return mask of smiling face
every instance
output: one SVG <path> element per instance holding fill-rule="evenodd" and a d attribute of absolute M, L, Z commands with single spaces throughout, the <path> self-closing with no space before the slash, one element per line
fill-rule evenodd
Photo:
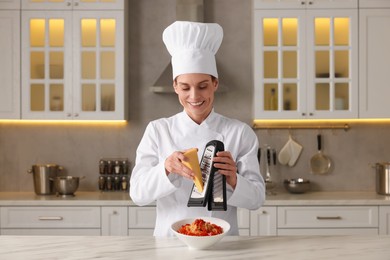
<path fill-rule="evenodd" d="M 178 96 L 180 102 L 186 112 L 195 122 L 199 124 L 203 122 L 207 117 L 210 113 L 213 107 L 214 94 L 218 87 L 218 80 L 207 74 L 200 74 L 194 73 L 192 74 L 183 74 L 178 76 L 174 81 L 174 89 Z"/>

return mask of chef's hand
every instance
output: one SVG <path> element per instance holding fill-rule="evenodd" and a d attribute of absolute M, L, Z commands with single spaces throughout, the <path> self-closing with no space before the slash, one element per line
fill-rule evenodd
<path fill-rule="evenodd" d="M 171 154 L 165 161 L 165 169 L 167 176 L 171 173 L 174 173 L 182 176 L 189 179 L 194 180 L 194 172 L 189 168 L 185 166 L 182 162 L 187 160 L 183 153 L 185 152 L 176 151 Z"/>
<path fill-rule="evenodd" d="M 237 182 L 237 170 L 236 164 L 232 157 L 230 152 L 228 151 L 221 151 L 216 154 L 218 156 L 214 157 L 214 161 L 214 165 L 218 170 L 218 172 L 226 176 L 226 182 L 234 189 L 235 189 Z"/>

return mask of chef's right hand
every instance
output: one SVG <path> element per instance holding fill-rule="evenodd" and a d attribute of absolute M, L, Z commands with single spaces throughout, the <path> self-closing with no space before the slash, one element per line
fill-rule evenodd
<path fill-rule="evenodd" d="M 170 174 L 177 174 L 189 179 L 194 180 L 194 172 L 183 164 L 182 161 L 186 161 L 188 159 L 184 156 L 183 152 L 177 151 L 173 153 L 165 160 L 165 169 L 167 176 Z"/>

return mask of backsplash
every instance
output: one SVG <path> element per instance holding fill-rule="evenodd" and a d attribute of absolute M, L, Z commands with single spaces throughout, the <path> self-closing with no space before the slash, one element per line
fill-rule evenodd
<path fill-rule="evenodd" d="M 128 158 L 133 168 L 137 146 L 149 121 L 157 118 L 170 116 L 182 110 L 175 94 L 158 94 L 151 92 L 149 88 L 164 69 L 170 58 L 161 39 L 163 29 L 175 20 L 175 0 L 156 0 L 152 1 L 130 0 L 129 29 L 129 68 L 127 72 L 130 78 L 129 87 L 129 122 L 125 125 L 82 125 L 24 124 L 0 123 L 0 191 L 33 191 L 33 178 L 27 171 L 35 163 L 55 163 L 64 167 L 67 174 L 75 176 L 87 176 L 80 183 L 79 191 L 98 191 L 98 178 L 99 167 L 98 163 L 101 158 Z M 350 130 L 290 130 L 292 137 L 304 147 L 294 168 L 278 164 L 273 168 L 272 177 L 279 183 L 286 178 L 305 177 L 313 182 L 312 189 L 326 191 L 375 191 L 375 170 L 368 164 L 383 161 L 390 161 L 390 126 L 372 126 L 352 125 Z M 224 40 L 217 55 L 218 68 L 221 81 L 229 91 L 217 93 L 215 103 L 215 112 L 252 124 L 252 107 L 253 91 L 251 51 L 251 0 L 213 0 L 205 2 L 205 22 L 214 21 L 220 23 L 224 30 Z M 332 160 L 334 166 L 329 174 L 322 176 L 310 174 L 309 160 L 317 151 L 316 135 L 320 131 L 323 137 L 323 150 Z M 255 130 L 262 148 L 268 144 L 276 149 L 278 154 L 288 139 L 289 130 Z"/>

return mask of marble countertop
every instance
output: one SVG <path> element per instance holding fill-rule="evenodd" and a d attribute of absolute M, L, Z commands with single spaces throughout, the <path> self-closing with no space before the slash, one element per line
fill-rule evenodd
<path fill-rule="evenodd" d="M 0 192 L 0 206 L 70 206 L 133 206 L 135 205 L 131 200 L 128 192 L 76 192 L 74 197 L 64 197 L 53 195 L 37 195 L 33 192 Z"/>
<path fill-rule="evenodd" d="M 68 197 L 64 198 L 53 195 L 37 195 L 33 192 L 0 192 L 0 206 L 87 206 L 135 206 L 129 196 L 128 192 L 80 192 L 75 193 L 75 197 Z M 310 192 L 302 194 L 293 194 L 282 192 L 277 192 L 273 195 L 267 195 L 266 199 L 265 206 L 295 206 L 303 205 L 307 206 L 312 205 L 361 205 L 390 205 L 390 196 L 380 195 L 374 192 Z"/>
<path fill-rule="evenodd" d="M 176 238 L 132 237 L 70 237 L 60 236 L 56 237 L 46 236 L 42 237 L 32 236 L 0 236 L 0 259 L 67 259 L 71 260 L 78 259 L 207 259 L 252 259 L 283 260 L 288 259 L 311 260 L 332 259 L 355 260 L 380 260 L 389 259 L 390 253 L 390 236 L 300 236 L 288 237 L 284 236 L 278 237 L 225 237 L 217 244 L 206 250 L 194 250 L 189 248 Z"/>

